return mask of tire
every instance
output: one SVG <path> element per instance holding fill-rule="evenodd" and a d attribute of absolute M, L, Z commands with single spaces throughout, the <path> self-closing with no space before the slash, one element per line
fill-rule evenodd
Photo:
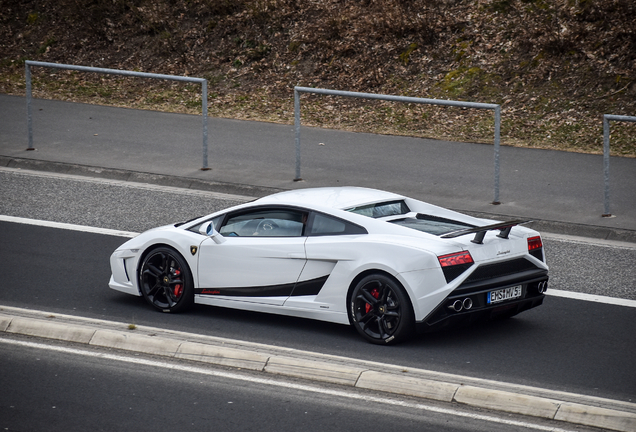
<path fill-rule="evenodd" d="M 364 339 L 375 344 L 392 344 L 402 342 L 410 338 L 414 331 L 414 315 L 411 303 L 403 287 L 394 279 L 382 274 L 371 274 L 359 281 L 352 291 L 349 303 L 349 316 L 352 324 Z"/>
<path fill-rule="evenodd" d="M 139 284 L 143 296 L 150 305 L 163 312 L 180 312 L 186 310 L 194 304 L 194 290 L 191 273 L 188 265 L 181 255 L 172 248 L 164 247 L 159 247 L 150 251 L 145 257 L 139 271 Z"/>

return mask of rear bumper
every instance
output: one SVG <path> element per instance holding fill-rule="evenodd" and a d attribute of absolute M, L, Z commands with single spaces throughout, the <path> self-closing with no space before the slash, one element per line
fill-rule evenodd
<path fill-rule="evenodd" d="M 510 302 L 484 309 L 457 313 L 435 322 L 424 321 L 416 323 L 417 333 L 424 333 L 441 330 L 446 328 L 461 327 L 479 322 L 483 322 L 503 317 L 509 317 L 541 305 L 545 296 L 541 295 L 533 298 Z"/>
<path fill-rule="evenodd" d="M 446 328 L 463 326 L 482 321 L 486 321 L 502 317 L 509 317 L 541 305 L 545 297 L 543 293 L 547 287 L 548 277 L 546 272 L 521 281 L 517 279 L 512 283 L 495 286 L 486 283 L 480 287 L 473 286 L 471 290 L 461 289 L 455 291 L 448 297 L 428 316 L 423 320 L 416 323 L 417 332 L 422 333 L 440 330 Z M 513 285 L 521 285 L 523 292 L 521 298 L 504 301 L 494 304 L 487 304 L 488 293 L 494 290 L 508 287 Z M 452 306 L 458 301 L 463 302 L 469 298 L 470 308 L 462 308 L 458 311 Z"/>

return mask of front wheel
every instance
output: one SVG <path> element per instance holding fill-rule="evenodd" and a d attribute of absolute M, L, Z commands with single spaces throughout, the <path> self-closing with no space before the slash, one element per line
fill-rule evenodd
<path fill-rule="evenodd" d="M 139 281 L 142 294 L 147 301 L 158 310 L 165 312 L 178 312 L 188 308 L 194 303 L 194 289 L 190 269 L 181 255 L 173 249 L 165 247 L 158 247 L 147 254 L 140 268 Z"/>
<path fill-rule="evenodd" d="M 387 344 L 400 342 L 406 340 L 412 335 L 414 328 L 414 316 L 411 304 L 406 293 L 399 283 L 386 275 L 374 274 L 365 277 L 354 287 L 350 300 L 349 311 L 351 321 L 355 328 L 367 341 L 377 344 Z"/>

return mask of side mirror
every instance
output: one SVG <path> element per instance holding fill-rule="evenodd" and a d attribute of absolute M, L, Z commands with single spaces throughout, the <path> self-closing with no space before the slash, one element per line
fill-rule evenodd
<path fill-rule="evenodd" d="M 199 231 L 202 235 L 208 236 L 213 239 L 214 243 L 221 244 L 225 242 L 225 238 L 217 232 L 212 221 L 208 221 L 200 226 Z"/>

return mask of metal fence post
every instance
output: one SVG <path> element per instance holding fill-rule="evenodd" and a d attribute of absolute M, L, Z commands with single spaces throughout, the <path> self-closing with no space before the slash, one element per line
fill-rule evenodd
<path fill-rule="evenodd" d="M 25 69 L 26 91 L 27 115 L 27 122 L 28 144 L 27 151 L 34 151 L 33 143 L 32 122 L 32 106 L 31 108 L 32 92 L 31 73 L 29 63 L 25 62 Z"/>
<path fill-rule="evenodd" d="M 296 168 L 294 181 L 302 181 L 300 169 L 301 165 L 300 138 L 300 95 L 299 91 L 295 87 L 294 92 L 294 116 L 295 142 L 295 146 Z"/>
<path fill-rule="evenodd" d="M 202 145 L 203 149 L 203 167 L 200 169 L 206 171 L 211 169 L 208 166 L 208 104 L 207 97 L 208 93 L 207 84 L 207 80 L 204 79 L 201 83 L 202 89 L 202 108 L 203 138 L 202 136 L 203 141 Z"/>
<path fill-rule="evenodd" d="M 500 130 L 501 116 L 500 107 L 498 104 L 494 111 L 495 122 L 494 149 L 494 168 L 495 172 L 494 177 L 494 199 L 492 204 L 497 205 L 501 204 L 499 200 L 500 176 Z"/>
<path fill-rule="evenodd" d="M 604 143 L 603 147 L 604 179 L 604 212 L 601 217 L 612 217 L 610 210 L 610 176 L 609 172 L 610 168 L 610 120 L 617 121 L 636 122 L 636 116 L 626 116 L 605 114 L 603 117 L 603 139 Z"/>
<path fill-rule="evenodd" d="M 610 148 L 609 144 L 610 128 L 609 120 L 605 114 L 603 120 L 603 130 L 604 148 L 603 152 L 604 174 L 604 212 L 602 217 L 611 217 L 610 208 L 610 193 L 609 176 Z"/>
<path fill-rule="evenodd" d="M 501 116 L 500 105 L 493 104 L 422 98 L 353 92 L 316 88 L 294 87 L 294 104 L 295 126 L 296 154 L 296 177 L 294 181 L 301 181 L 300 174 L 300 103 L 299 98 L 301 92 L 327 95 L 358 98 L 390 101 L 408 103 L 450 106 L 479 109 L 491 109 L 495 111 L 495 134 L 494 138 L 495 156 L 495 191 L 493 204 L 500 204 L 499 199 L 499 164 L 500 130 Z"/>
<path fill-rule="evenodd" d="M 199 83 L 202 87 L 202 98 L 203 138 L 203 161 L 201 170 L 209 170 L 208 165 L 208 131 L 207 114 L 208 110 L 207 101 L 207 80 L 202 78 L 187 77 L 181 76 L 149 73 L 112 69 L 53 63 L 25 60 L 25 73 L 27 97 L 27 112 L 28 138 L 29 146 L 26 150 L 33 150 L 31 99 L 31 75 L 30 66 L 48 67 L 57 69 L 74 70 L 82 72 L 87 72 L 108 74 L 137 77 L 178 81 L 184 82 Z"/>

